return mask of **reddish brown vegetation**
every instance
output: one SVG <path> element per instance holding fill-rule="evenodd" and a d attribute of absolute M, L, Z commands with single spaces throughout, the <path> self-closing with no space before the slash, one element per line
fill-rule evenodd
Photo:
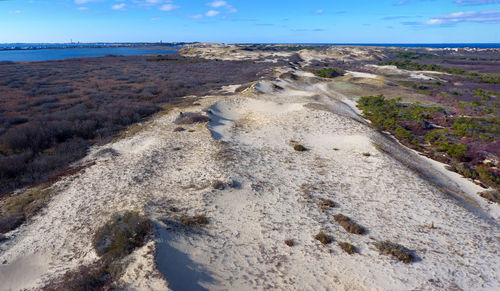
<path fill-rule="evenodd" d="M 46 181 L 52 176 L 56 175 L 70 163 L 84 156 L 88 147 L 94 143 L 107 141 L 117 132 L 127 126 L 153 114 L 161 109 L 160 105 L 180 102 L 180 98 L 187 95 L 202 94 L 225 85 L 256 80 L 261 72 L 270 65 L 263 63 L 228 61 L 211 61 L 185 58 L 177 55 L 170 55 L 157 58 L 140 56 L 132 57 L 109 57 L 26 63 L 0 63 L 0 195 L 22 186 Z"/>

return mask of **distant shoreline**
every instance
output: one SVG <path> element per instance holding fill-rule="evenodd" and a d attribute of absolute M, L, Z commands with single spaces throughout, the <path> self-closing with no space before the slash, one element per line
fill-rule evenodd
<path fill-rule="evenodd" d="M 68 49 L 103 48 L 153 48 L 158 49 L 163 48 L 168 49 L 177 48 L 186 43 L 81 43 L 77 44 L 59 43 L 61 44 L 53 43 L 49 44 L 35 43 L 0 43 L 0 51 L 15 51 L 19 50 L 23 51 L 28 50 L 60 49 Z"/>
<path fill-rule="evenodd" d="M 29 50 L 52 49 L 64 49 L 87 48 L 127 48 L 150 47 L 180 47 L 186 44 L 193 44 L 197 42 L 182 42 L 154 43 L 140 42 L 138 43 L 0 43 L 0 50 Z M 233 43 L 237 45 L 274 45 L 319 46 L 362 46 L 385 47 L 418 48 L 440 48 L 447 49 L 468 48 L 491 49 L 500 49 L 500 43 Z"/>

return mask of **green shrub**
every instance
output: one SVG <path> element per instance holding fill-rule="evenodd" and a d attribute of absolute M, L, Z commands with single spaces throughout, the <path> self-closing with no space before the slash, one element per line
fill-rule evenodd
<path fill-rule="evenodd" d="M 489 185 L 496 188 L 500 186 L 500 177 L 498 176 L 492 171 L 488 168 L 484 166 L 477 166 L 476 169 L 477 172 L 480 180 Z"/>
<path fill-rule="evenodd" d="M 315 74 L 320 77 L 325 78 L 333 78 L 344 75 L 345 73 L 343 70 L 334 68 L 325 68 L 318 70 L 314 71 Z"/>

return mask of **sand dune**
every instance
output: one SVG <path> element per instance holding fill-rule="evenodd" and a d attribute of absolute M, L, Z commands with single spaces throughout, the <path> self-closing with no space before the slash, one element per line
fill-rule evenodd
<path fill-rule="evenodd" d="M 396 158 L 377 149 L 382 140 L 355 112 L 340 95 L 330 90 L 326 84 L 310 82 L 298 83 L 279 80 L 261 82 L 243 92 L 225 96 L 205 96 L 199 100 L 199 105 L 173 110 L 148 122 L 139 133 L 93 150 L 85 160 L 97 162 L 82 172 L 57 182 L 52 188 L 58 193 L 44 210 L 30 223 L 9 234 L 10 240 L 0 246 L 0 270 L 3 289 L 34 288 L 79 265 L 93 263 L 98 258 L 91 245 L 92 235 L 99 226 L 116 211 L 130 209 L 146 214 L 154 221 L 154 234 L 149 243 L 129 256 L 130 265 L 119 283 L 126 288 L 140 290 L 157 290 L 167 288 L 178 290 L 276 289 L 281 290 L 444 290 L 459 288 L 466 290 L 494 290 L 500 288 L 498 223 L 497 210 L 483 204 L 473 205 L 447 194 Z M 413 264 L 405 264 L 377 252 L 374 242 L 390 240 L 415 251 L 417 258 Z M 171 206 L 188 215 L 205 214 L 210 222 L 207 227 L 189 233 L 174 227 Z M 177 126 L 173 122 L 181 111 L 201 112 L 205 108 L 212 120 L 209 124 L 186 125 L 186 131 L 173 132 Z M 366 235 L 348 234 L 332 217 L 340 213 L 348 216 L 368 230 Z M 350 255 L 342 251 L 336 242 L 349 242 L 358 248 L 359 254 Z M 313 238 L 320 230 L 334 237 L 331 245 L 323 245 Z M 463 195 L 473 195 L 474 185 L 466 180 L 460 180 Z M 318 207 L 323 199 L 332 199 L 337 206 L 332 208 Z M 117 155 L 99 155 L 101 149 L 113 149 Z M 291 145 L 299 143 L 309 150 L 296 152 Z M 223 190 L 212 187 L 214 180 L 227 185 Z M 292 238 L 296 244 L 291 248 L 283 242 Z M 441 183 L 448 185 L 454 181 L 445 177 Z M 20 269 L 25 272 L 25 280 L 19 280 Z M 42 258 L 29 259 L 35 254 Z"/>

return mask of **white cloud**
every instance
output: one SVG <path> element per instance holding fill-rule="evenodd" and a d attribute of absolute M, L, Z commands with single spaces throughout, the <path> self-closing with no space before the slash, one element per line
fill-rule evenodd
<path fill-rule="evenodd" d="M 205 15 L 205 16 L 209 17 L 213 17 L 219 14 L 221 12 L 214 10 L 210 10 L 206 12 Z"/>
<path fill-rule="evenodd" d="M 438 16 L 424 22 L 423 24 L 430 25 L 448 24 L 452 24 L 464 22 L 471 22 L 491 24 L 500 24 L 500 10 L 486 10 L 484 11 L 479 11 L 459 12 Z"/>
<path fill-rule="evenodd" d="M 95 2 L 98 0 L 74 0 L 74 3 L 79 5 L 84 4 L 91 2 Z"/>
<path fill-rule="evenodd" d="M 215 8 L 227 6 L 229 4 L 225 1 L 214 1 L 207 4 L 207 5 Z"/>
<path fill-rule="evenodd" d="M 78 7 L 77 10 L 84 11 L 84 10 L 88 10 L 88 7 L 86 7 L 80 6 L 82 7 Z"/>
<path fill-rule="evenodd" d="M 319 9 L 315 11 L 316 14 L 320 14 L 324 13 L 324 10 L 323 9 Z"/>
<path fill-rule="evenodd" d="M 9 11 L 10 14 L 20 14 L 23 12 L 20 10 L 12 10 L 14 11 Z"/>
<path fill-rule="evenodd" d="M 190 18 L 195 19 L 202 19 L 204 16 L 202 14 L 199 14 L 195 15 L 189 16 Z"/>
<path fill-rule="evenodd" d="M 157 21 L 162 19 L 159 17 L 154 17 L 149 20 L 153 21 Z"/>
<path fill-rule="evenodd" d="M 181 7 L 173 4 L 166 4 L 162 5 L 159 9 L 159 10 L 166 11 L 171 11 L 179 8 Z"/>
<path fill-rule="evenodd" d="M 225 9 L 227 13 L 235 13 L 239 11 L 231 5 L 225 1 L 219 1 L 217 0 L 212 2 L 207 3 L 207 7 L 208 6 L 215 8 L 225 8 Z"/>
<path fill-rule="evenodd" d="M 486 5 L 493 4 L 500 4 L 500 0 L 456 0 L 455 3 L 458 4 L 465 6 Z"/>
<path fill-rule="evenodd" d="M 122 3 L 113 5 L 112 6 L 111 8 L 114 10 L 124 10 L 126 6 L 126 4 L 125 3 Z"/>

